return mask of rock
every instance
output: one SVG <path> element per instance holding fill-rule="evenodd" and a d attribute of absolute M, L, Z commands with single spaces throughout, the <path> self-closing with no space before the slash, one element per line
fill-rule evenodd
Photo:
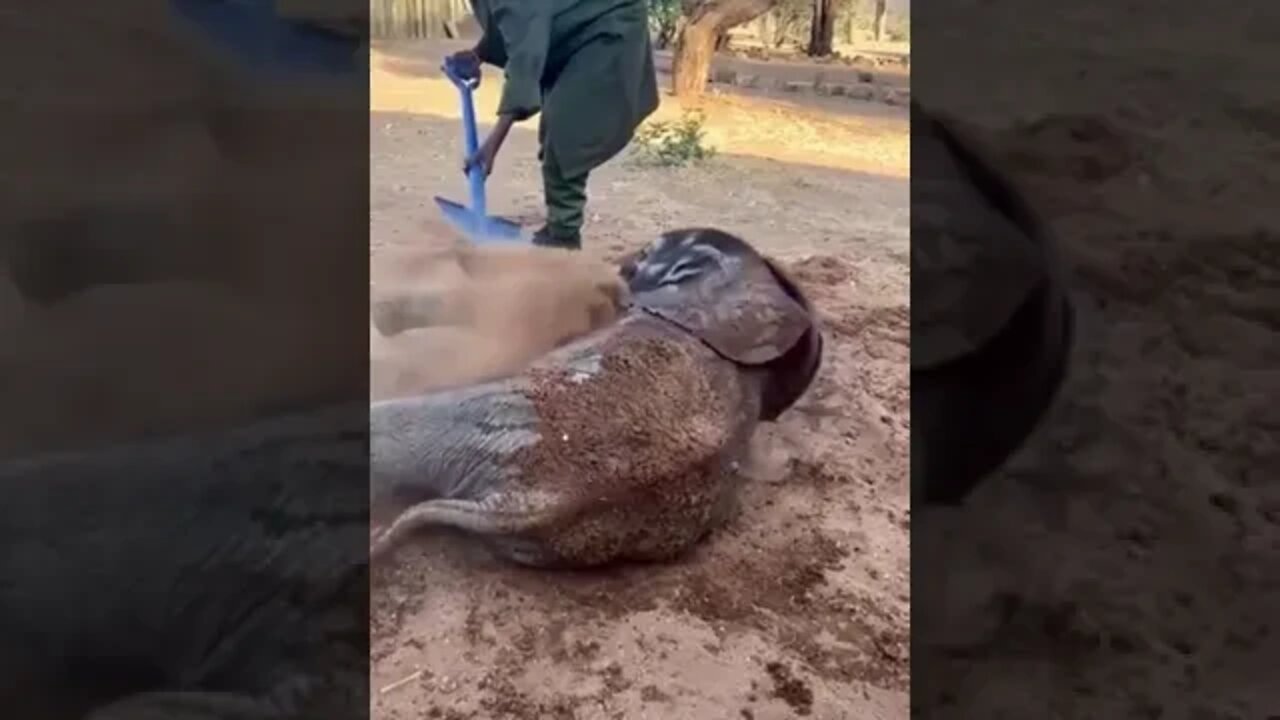
<path fill-rule="evenodd" d="M 814 83 L 811 81 L 785 81 L 783 84 L 783 90 L 790 93 L 811 92 L 814 88 Z"/>
<path fill-rule="evenodd" d="M 874 76 L 872 72 L 866 71 L 859 71 L 857 75 L 859 82 L 864 83 L 872 83 L 874 80 Z"/>
<path fill-rule="evenodd" d="M 826 85 L 827 94 L 833 96 L 845 96 L 849 90 L 845 85 L 837 84 Z"/>
<path fill-rule="evenodd" d="M 737 86 L 747 88 L 755 88 L 759 86 L 760 77 L 756 75 L 744 74 L 737 76 L 736 83 Z"/>

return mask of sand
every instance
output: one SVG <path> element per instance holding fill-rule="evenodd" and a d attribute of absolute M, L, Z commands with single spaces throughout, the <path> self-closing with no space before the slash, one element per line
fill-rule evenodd
<path fill-rule="evenodd" d="M 907 458 L 908 307 L 907 302 L 908 139 L 905 109 L 848 101 L 838 111 L 758 98 L 718 97 L 706 106 L 709 134 L 722 155 L 707 166 L 672 170 L 641 169 L 619 157 L 592 179 L 585 252 L 614 259 L 681 225 L 711 225 L 735 232 L 785 263 L 812 298 L 827 328 L 827 358 L 810 393 L 762 434 L 739 516 L 677 562 L 584 573 L 537 572 L 502 564 L 466 536 L 435 533 L 419 537 L 374 584 L 373 714 L 379 718 L 661 718 L 665 719 L 898 718 L 907 717 L 909 584 Z M 398 249 L 444 242 L 431 195 L 463 196 L 455 93 L 418 58 L 439 57 L 439 44 L 375 55 L 372 130 L 372 261 L 375 278 Z M 490 208 L 534 226 L 542 216 L 534 133 L 515 130 L 490 181 Z M 487 76 L 479 101 L 481 118 L 491 113 L 500 81 Z M 665 98 L 661 117 L 678 117 L 681 108 Z"/>
<path fill-rule="evenodd" d="M 547 352 L 594 329 L 613 323 L 625 304 L 628 289 L 615 264 L 583 254 L 529 246 L 489 247 L 464 244 L 414 251 L 406 250 L 388 258 L 371 282 L 370 397 L 372 401 L 442 390 L 513 375 Z"/>
<path fill-rule="evenodd" d="M 1276 713 L 1275 674 L 1279 503 L 1273 468 L 1277 467 L 1277 352 L 1274 290 L 1280 277 L 1276 211 L 1280 91 L 1272 73 L 1278 9 L 1258 2 L 1213 9 L 1184 1 L 1160 4 L 1160 23 L 1135 8 L 1092 2 L 1055 6 L 1052 18 L 1027 19 L 1023 4 L 999 0 L 939 5 L 916 17 L 916 96 L 986 127 L 1009 169 L 1044 211 L 1060 237 L 1080 312 L 1080 343 L 1060 402 L 1022 452 L 959 511 L 916 512 L 912 544 L 916 560 L 913 615 L 916 705 L 931 718 L 1266 718 Z M 946 56 L 948 82 L 932 88 L 921 68 Z M 977 27 L 997 42 L 977 42 L 957 29 Z"/>

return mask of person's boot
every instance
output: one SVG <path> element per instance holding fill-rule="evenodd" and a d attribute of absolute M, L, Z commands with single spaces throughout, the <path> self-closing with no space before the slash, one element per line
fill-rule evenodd
<path fill-rule="evenodd" d="M 534 233 L 532 244 L 536 246 L 576 251 L 581 249 L 581 234 L 576 232 L 568 235 L 554 233 L 545 225 Z"/>

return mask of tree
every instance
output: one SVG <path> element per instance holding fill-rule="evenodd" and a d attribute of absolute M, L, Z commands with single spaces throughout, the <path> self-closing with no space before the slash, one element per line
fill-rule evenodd
<path fill-rule="evenodd" d="M 755 19 L 772 8 L 779 0 L 684 0 L 684 13 L 686 20 L 678 36 L 673 59 L 673 88 L 677 97 L 686 98 L 699 96 L 704 92 L 718 39 L 730 29 Z"/>
<path fill-rule="evenodd" d="M 797 30 L 810 20 L 813 10 L 813 0 L 779 0 L 769 12 L 762 16 L 770 20 L 768 31 L 761 35 L 761 40 L 775 48 L 780 48 L 786 43 L 794 39 Z"/>
<path fill-rule="evenodd" d="M 679 30 L 682 20 L 682 0 L 648 0 L 650 25 L 654 35 L 654 48 L 660 50 L 666 50 L 675 38 Z"/>
<path fill-rule="evenodd" d="M 874 25 L 874 39 L 878 42 L 884 39 L 886 33 L 887 9 L 887 0 L 876 0 L 875 4 Z"/>
<path fill-rule="evenodd" d="M 812 57 L 825 57 L 833 54 L 834 37 L 836 14 L 836 0 L 812 0 L 812 12 L 810 28 L 810 37 L 807 50 L 807 54 Z"/>

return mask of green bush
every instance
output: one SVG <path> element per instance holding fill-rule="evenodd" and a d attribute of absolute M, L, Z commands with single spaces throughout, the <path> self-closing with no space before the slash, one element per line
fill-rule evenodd
<path fill-rule="evenodd" d="M 685 112 L 679 121 L 652 121 L 643 125 L 637 130 L 632 147 L 633 158 L 641 164 L 668 167 L 679 167 L 704 161 L 714 156 L 714 149 L 705 144 L 705 115 L 697 110 Z"/>

